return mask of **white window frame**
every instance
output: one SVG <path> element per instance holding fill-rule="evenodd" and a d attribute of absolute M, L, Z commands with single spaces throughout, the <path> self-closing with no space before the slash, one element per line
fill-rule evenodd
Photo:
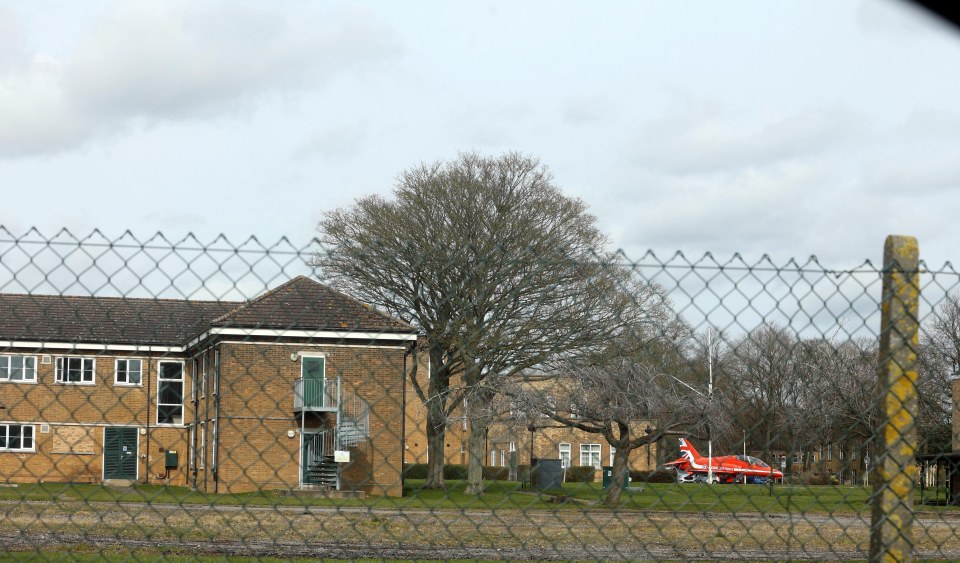
<path fill-rule="evenodd" d="M 198 461 L 198 469 L 205 469 L 206 465 L 206 422 L 201 422 L 199 426 L 200 428 L 199 450 Z"/>
<path fill-rule="evenodd" d="M 0 451 L 21 452 L 36 452 L 36 430 L 34 425 L 26 424 L 0 424 Z M 9 447 L 10 441 L 10 434 L 9 429 L 12 427 L 20 427 L 20 433 L 21 447 L 17 448 L 13 448 Z M 29 433 L 30 447 L 26 448 L 23 445 L 24 430 L 28 428 L 30 429 Z"/>
<path fill-rule="evenodd" d="M 614 459 L 616 451 L 616 447 L 610 446 L 609 461 L 609 466 L 613 467 L 614 463 Z"/>
<path fill-rule="evenodd" d="M 198 379 L 198 365 L 199 363 L 197 357 L 193 357 L 191 360 L 192 375 L 191 380 L 191 402 L 196 401 L 197 397 Z"/>
<path fill-rule="evenodd" d="M 144 361 L 142 358 L 124 357 L 115 358 L 115 375 L 114 384 L 118 386 L 143 387 L 143 371 Z M 130 371 L 129 367 L 129 363 L 133 361 L 139 362 L 140 366 L 139 373 L 139 383 L 131 383 L 128 381 L 119 381 L 120 371 L 119 363 L 122 361 L 127 363 L 126 372 L 126 376 L 128 380 Z"/>
<path fill-rule="evenodd" d="M 66 385 L 96 385 L 96 357 L 90 356 L 58 356 L 55 360 L 55 383 Z M 79 381 L 69 381 L 64 379 L 65 371 L 69 373 L 70 369 L 69 365 L 64 368 L 64 364 L 69 364 L 70 360 L 81 361 L 81 378 L 87 370 L 84 364 L 89 361 L 90 365 L 89 371 L 92 378 L 88 381 L 82 379 Z"/>
<path fill-rule="evenodd" d="M 564 469 L 571 467 L 572 457 L 572 447 L 570 443 L 563 442 L 558 444 L 559 457 L 561 461 L 561 467 Z"/>
<path fill-rule="evenodd" d="M 156 392 L 156 401 L 155 418 L 157 426 L 167 426 L 180 427 L 184 426 L 186 410 L 184 403 L 185 396 L 184 389 L 185 382 L 184 379 L 185 368 L 183 360 L 158 360 L 156 374 L 157 381 Z M 160 403 L 161 390 L 163 382 L 179 382 L 181 387 L 181 402 L 179 403 L 180 411 L 180 422 L 160 422 L 159 413 L 161 406 L 174 406 L 174 403 Z M 162 365 L 167 363 L 180 365 L 180 379 L 161 379 L 162 371 Z"/>
<path fill-rule="evenodd" d="M 34 355 L 10 354 L 0 355 L 0 362 L 5 363 L 5 367 L 0 364 L 0 381 L 4 382 L 33 384 L 37 384 L 37 357 Z M 14 358 L 20 358 L 21 362 L 21 371 L 22 375 L 21 379 L 13 379 L 12 374 L 14 369 L 13 364 Z M 32 360 L 32 378 L 27 378 L 28 369 L 26 365 L 28 360 Z"/>
<path fill-rule="evenodd" d="M 205 350 L 200 357 L 200 382 L 199 397 L 202 399 L 206 397 L 207 383 L 207 357 L 208 351 Z"/>
<path fill-rule="evenodd" d="M 500 466 L 505 468 L 506 464 L 506 450 L 501 449 L 500 452 Z"/>
<path fill-rule="evenodd" d="M 580 466 L 586 467 L 591 466 L 597 469 L 601 469 L 601 461 L 602 445 L 598 443 L 589 443 L 585 444 L 580 444 Z M 587 463 L 583 463 L 586 458 Z"/>
<path fill-rule="evenodd" d="M 490 452 L 490 465 L 492 466 L 496 466 L 496 450 L 491 449 Z"/>

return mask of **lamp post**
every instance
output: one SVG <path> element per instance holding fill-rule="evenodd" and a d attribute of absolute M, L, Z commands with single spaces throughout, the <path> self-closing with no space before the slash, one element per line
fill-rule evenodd
<path fill-rule="evenodd" d="M 708 327 L 708 373 L 709 377 L 708 390 L 708 403 L 711 408 L 712 406 L 713 377 L 712 346 L 712 327 Z M 713 484 L 712 453 L 712 434 L 709 417 L 707 421 L 708 443 L 708 484 Z"/>
<path fill-rule="evenodd" d="M 689 384 L 668 373 L 666 375 L 699 395 L 708 399 L 708 403 L 712 406 L 713 376 L 712 347 L 712 327 L 708 327 L 708 373 L 709 377 L 708 386 L 708 394 L 704 395 L 701 391 L 695 388 Z M 713 484 L 712 453 L 712 435 L 709 417 L 707 422 L 708 444 L 708 483 Z"/>

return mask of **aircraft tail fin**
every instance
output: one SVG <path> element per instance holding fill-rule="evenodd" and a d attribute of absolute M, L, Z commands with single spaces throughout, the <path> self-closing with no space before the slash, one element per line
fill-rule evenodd
<path fill-rule="evenodd" d="M 679 438 L 681 455 L 685 458 L 691 463 L 695 462 L 696 458 L 701 457 L 697 450 L 694 447 L 687 439 Z"/>

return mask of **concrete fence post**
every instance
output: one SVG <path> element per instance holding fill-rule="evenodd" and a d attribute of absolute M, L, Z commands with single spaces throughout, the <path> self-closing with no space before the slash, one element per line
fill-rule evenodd
<path fill-rule="evenodd" d="M 881 331 L 879 353 L 879 395 L 878 402 L 880 421 L 876 433 L 877 454 L 874 469 L 873 505 L 871 531 L 870 562 L 904 562 L 912 560 L 912 538 L 914 479 L 915 473 L 917 396 L 916 391 L 919 324 L 918 318 L 919 288 L 919 252 L 916 238 L 903 236 L 888 236 L 885 243 L 883 267 Z"/>

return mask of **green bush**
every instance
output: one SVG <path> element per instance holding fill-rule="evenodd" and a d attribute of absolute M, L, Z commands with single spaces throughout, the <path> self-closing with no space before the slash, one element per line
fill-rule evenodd
<path fill-rule="evenodd" d="M 592 467 L 571 467 L 566 469 L 566 482 L 591 483 L 595 481 L 595 469 Z"/>
<path fill-rule="evenodd" d="M 426 464 L 419 463 L 417 464 L 404 464 L 404 477 L 408 479 L 426 479 L 428 473 Z"/>
<path fill-rule="evenodd" d="M 638 471 L 629 471 L 631 482 L 636 483 L 672 483 L 676 482 L 676 473 L 670 470 L 660 469 L 662 470 Z"/>
<path fill-rule="evenodd" d="M 509 480 L 510 467 L 501 467 L 483 466 L 483 480 L 502 480 L 504 481 Z"/>
<path fill-rule="evenodd" d="M 454 464 L 446 464 L 443 473 L 444 479 L 455 480 L 463 480 L 467 479 L 468 468 L 466 465 Z M 417 464 L 404 464 L 404 477 L 408 479 L 426 479 L 428 473 L 427 464 L 417 463 Z M 510 467 L 501 467 L 483 466 L 483 480 L 508 480 Z M 529 465 L 518 465 L 518 480 L 523 481 L 529 479 Z"/>
<path fill-rule="evenodd" d="M 467 480 L 467 466 L 460 464 L 448 464 L 444 466 L 443 473 L 444 480 Z"/>
<path fill-rule="evenodd" d="M 800 482 L 805 485 L 815 485 L 820 486 L 832 484 L 830 475 L 818 473 L 806 472 L 801 475 Z"/>

